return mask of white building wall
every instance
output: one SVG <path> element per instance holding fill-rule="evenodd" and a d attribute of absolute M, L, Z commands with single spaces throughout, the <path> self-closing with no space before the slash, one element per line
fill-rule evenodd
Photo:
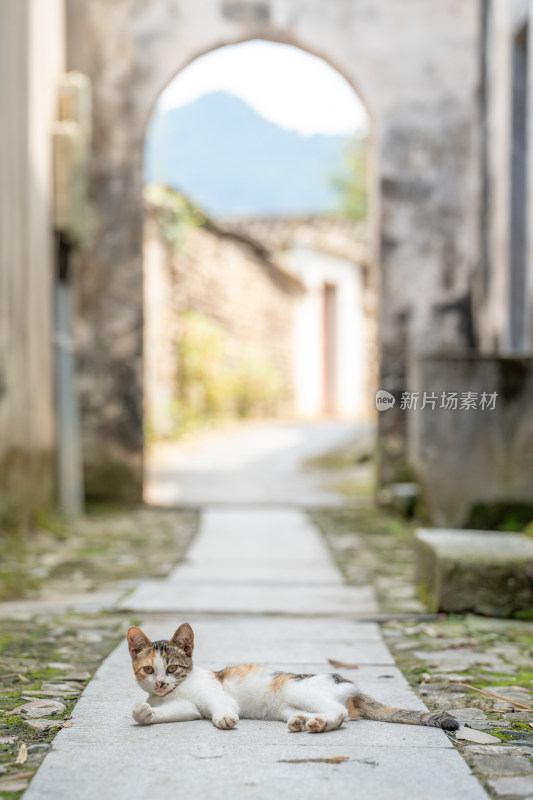
<path fill-rule="evenodd" d="M 296 413 L 308 417 L 317 417 L 323 414 L 324 392 L 324 284 L 329 284 L 336 287 L 336 304 L 335 359 L 336 363 L 335 412 L 340 418 L 361 419 L 365 417 L 368 409 L 365 341 L 364 290 L 362 268 L 350 261 L 301 247 L 295 247 L 290 250 L 286 258 L 286 266 L 306 285 L 307 293 L 297 304 L 295 313 L 294 352 L 294 392 Z"/>

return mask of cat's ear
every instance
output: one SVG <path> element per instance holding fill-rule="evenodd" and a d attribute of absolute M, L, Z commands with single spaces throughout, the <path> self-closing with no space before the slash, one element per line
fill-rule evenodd
<path fill-rule="evenodd" d="M 173 636 L 171 641 L 179 647 L 189 656 L 191 656 L 194 648 L 194 634 L 191 626 L 187 623 L 183 623 L 176 631 Z"/>
<path fill-rule="evenodd" d="M 137 627 L 130 627 L 127 634 L 127 637 L 129 649 L 132 659 L 136 657 L 143 650 L 151 646 L 151 641 L 141 629 Z"/>

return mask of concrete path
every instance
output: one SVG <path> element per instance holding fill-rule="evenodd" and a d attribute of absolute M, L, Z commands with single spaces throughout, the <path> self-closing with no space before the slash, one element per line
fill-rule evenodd
<path fill-rule="evenodd" d="M 188 506 L 261 504 L 265 503 L 308 508 L 319 506 L 334 506 L 340 503 L 339 496 L 327 488 L 319 475 L 300 469 L 302 462 L 319 454 L 330 451 L 353 440 L 372 442 L 373 433 L 371 426 L 328 420 L 319 424 L 288 422 L 249 424 L 227 431 L 212 431 L 188 442 L 155 446 L 147 455 L 145 491 L 145 502 L 160 506 Z"/>
<path fill-rule="evenodd" d="M 25 796 L 25 800 L 143 800 L 154 797 L 185 797 L 189 800 L 257 800 L 312 797 L 321 800 L 351 800 L 355 797 L 380 800 L 483 800 L 486 795 L 442 730 L 364 721 L 345 723 L 342 729 L 326 734 L 289 733 L 284 723 L 242 720 L 235 731 L 219 731 L 206 721 L 140 727 L 133 724 L 130 707 L 143 696 L 134 682 L 125 642 L 104 663 L 76 706 L 72 728 L 62 730 Z M 371 588 L 345 587 L 322 541 L 301 510 L 260 506 L 253 508 L 237 506 L 207 509 L 188 559 L 165 580 L 145 582 L 119 606 L 135 611 L 147 633 L 154 638 L 168 638 L 182 621 L 190 621 L 196 633 L 195 663 L 217 669 L 227 664 L 258 661 L 279 669 L 300 672 L 330 671 L 329 657 L 360 667 L 341 670 L 381 702 L 405 707 L 424 708 L 396 667 L 376 624 L 356 620 L 377 610 Z"/>

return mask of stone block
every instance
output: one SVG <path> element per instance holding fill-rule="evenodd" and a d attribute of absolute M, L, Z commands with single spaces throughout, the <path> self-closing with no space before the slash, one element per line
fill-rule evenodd
<path fill-rule="evenodd" d="M 486 778 L 516 777 L 522 775 L 527 775 L 532 772 L 531 751 L 530 747 L 522 747 L 493 745 L 467 747 L 462 750 L 463 754 L 474 769 Z"/>
<path fill-rule="evenodd" d="M 533 793 L 533 773 L 529 775 L 510 777 L 504 777 L 488 781 L 489 787 L 496 797 L 530 797 Z"/>
<path fill-rule="evenodd" d="M 463 353 L 425 353 L 412 356 L 409 373 L 409 391 L 418 394 L 417 408 L 406 410 L 409 441 L 409 459 L 421 487 L 423 498 L 433 524 L 440 527 L 494 528 L 504 521 L 527 522 L 533 518 L 533 484 L 531 477 L 533 466 L 533 357 L 480 355 L 470 351 Z M 425 396 L 438 398 L 434 403 L 423 401 Z M 457 399 L 457 408 L 449 399 L 454 393 Z M 464 402 L 464 396 L 473 398 L 472 403 Z M 487 401 L 488 396 L 495 397 L 491 405 Z"/>
<path fill-rule="evenodd" d="M 533 541 L 522 534 L 466 530 L 422 529 L 416 535 L 417 564 L 416 573 L 416 582 L 421 599 L 426 603 L 431 611 L 460 612 L 470 611 L 491 616 L 509 616 L 517 612 L 533 611 Z"/>

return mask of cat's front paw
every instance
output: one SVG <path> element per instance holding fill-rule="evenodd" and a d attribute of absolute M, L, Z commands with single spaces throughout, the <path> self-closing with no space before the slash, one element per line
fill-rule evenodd
<path fill-rule="evenodd" d="M 314 716 L 307 720 L 306 726 L 308 732 L 313 733 L 318 733 L 325 732 L 328 728 L 327 720 L 324 718 L 318 716 Z"/>
<path fill-rule="evenodd" d="M 299 715 L 295 715 L 288 720 L 288 730 L 291 732 L 300 732 L 306 730 L 307 717 L 301 714 Z"/>
<path fill-rule="evenodd" d="M 213 716 L 212 721 L 215 726 L 220 729 L 227 730 L 235 728 L 239 720 L 238 716 L 231 714 L 227 714 L 223 716 Z"/>
<path fill-rule="evenodd" d="M 139 701 L 134 707 L 132 713 L 134 719 L 138 724 L 145 725 L 155 722 L 155 713 L 153 708 L 147 703 L 143 701 Z"/>

